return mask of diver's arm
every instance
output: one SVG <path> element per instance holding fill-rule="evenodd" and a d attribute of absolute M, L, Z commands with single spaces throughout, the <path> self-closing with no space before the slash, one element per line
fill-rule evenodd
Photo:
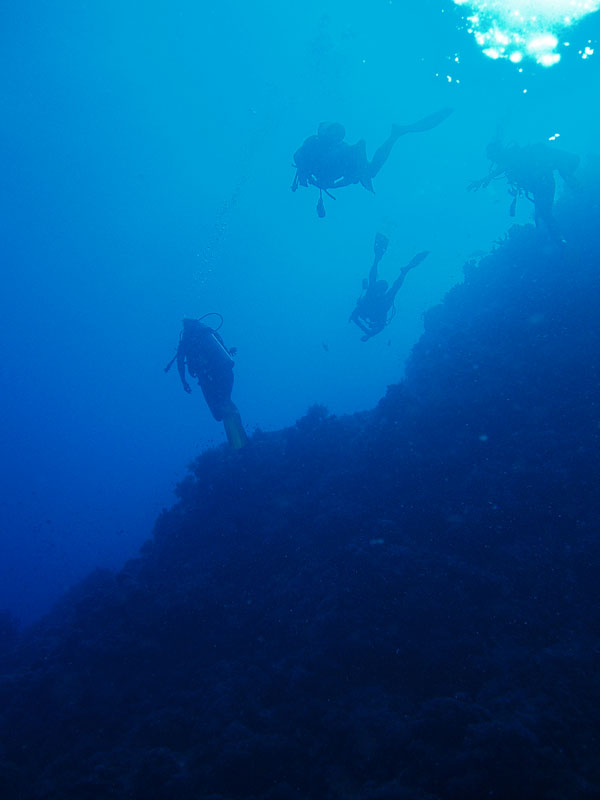
<path fill-rule="evenodd" d="M 355 309 L 351 316 L 349 320 L 353 322 L 369 337 L 373 335 L 371 330 L 368 326 L 363 323 L 358 314 L 358 309 Z"/>
<path fill-rule="evenodd" d="M 310 172 L 300 167 L 297 168 L 296 176 L 292 185 L 292 191 L 296 191 L 299 185 L 306 188 L 313 181 Z"/>
<path fill-rule="evenodd" d="M 184 350 L 180 344 L 178 348 L 177 355 L 177 367 L 184 391 L 187 393 L 191 393 L 191 388 L 189 384 L 186 379 L 185 362 L 185 354 Z"/>
<path fill-rule="evenodd" d="M 505 171 L 503 168 L 499 167 L 497 169 L 489 172 L 484 178 L 473 181 L 467 186 L 467 191 L 476 191 L 481 188 L 486 188 L 492 180 L 503 175 Z"/>
<path fill-rule="evenodd" d="M 311 165 L 314 161 L 314 156 L 315 144 L 318 138 L 317 136 L 312 136 L 307 138 L 298 150 L 294 154 L 294 165 L 296 168 L 296 175 L 291 188 L 295 192 L 299 185 L 305 187 L 312 182 L 311 177 Z"/>
<path fill-rule="evenodd" d="M 370 338 L 382 332 L 386 328 L 387 324 L 387 319 L 381 320 L 371 321 L 370 324 L 367 336 L 363 338 L 363 342 Z"/>
<path fill-rule="evenodd" d="M 367 341 L 379 333 L 383 330 L 385 326 L 379 327 L 375 327 L 367 328 L 361 326 L 365 332 L 361 339 L 363 341 Z"/>
<path fill-rule="evenodd" d="M 358 306 L 354 308 L 354 309 L 349 317 L 348 322 L 354 322 L 360 327 L 362 327 L 362 323 L 360 322 L 359 315 L 359 311 Z"/>
<path fill-rule="evenodd" d="M 356 305 L 349 317 L 348 322 L 354 322 L 361 327 L 360 316 L 360 308 L 363 297 L 362 294 L 357 300 Z"/>
<path fill-rule="evenodd" d="M 311 177 L 310 168 L 301 163 L 293 165 L 296 167 L 295 176 L 290 189 L 295 192 L 299 186 L 307 187 L 312 182 Z"/>

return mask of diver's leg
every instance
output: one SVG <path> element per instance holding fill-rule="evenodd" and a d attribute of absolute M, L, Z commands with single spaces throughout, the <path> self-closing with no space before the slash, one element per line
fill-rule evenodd
<path fill-rule="evenodd" d="M 215 420 L 222 421 L 224 414 L 231 404 L 231 393 L 233 386 L 233 369 L 228 366 L 223 369 L 215 369 L 211 372 L 206 372 L 199 377 L 199 382 L 206 401 L 211 413 Z"/>
<path fill-rule="evenodd" d="M 377 282 L 378 265 L 381 257 L 376 255 L 372 266 L 369 273 L 368 281 L 368 285 L 371 287 Z"/>
<path fill-rule="evenodd" d="M 409 269 L 408 267 L 404 267 L 401 271 L 399 276 L 394 282 L 388 291 L 388 296 L 390 299 L 390 307 L 395 298 L 397 293 L 403 284 Z"/>
<path fill-rule="evenodd" d="M 374 191 L 371 179 L 371 166 L 368 160 L 366 152 L 366 144 L 364 140 L 361 140 L 349 148 L 349 154 L 348 161 L 345 172 L 345 181 L 348 183 L 355 183 L 360 182 L 364 188 L 372 192 Z"/>
<path fill-rule="evenodd" d="M 555 158 L 555 166 L 564 182 L 572 188 L 576 188 L 577 182 L 574 176 L 574 173 L 578 166 L 580 161 L 579 156 L 562 150 L 558 150 L 554 152 Z"/>
<path fill-rule="evenodd" d="M 411 133 L 425 132 L 437 126 L 442 122 L 452 113 L 453 109 L 446 107 L 414 123 L 406 125 L 400 125 L 396 124 L 392 125 L 392 130 L 391 134 L 385 142 L 376 151 L 370 164 L 370 178 L 375 177 L 387 160 L 396 141 L 402 136 Z"/>
<path fill-rule="evenodd" d="M 231 448 L 236 450 L 244 447 L 247 442 L 247 438 L 238 409 L 231 400 L 223 410 L 223 422 L 224 428 L 228 442 Z"/>
<path fill-rule="evenodd" d="M 554 178 L 552 175 L 549 179 L 545 180 L 537 186 L 533 194 L 534 198 L 535 216 L 536 227 L 540 227 L 540 222 L 545 225 L 552 239 L 558 242 L 563 241 L 559 231 L 557 223 L 553 213 L 553 205 L 555 190 L 555 183 Z"/>
<path fill-rule="evenodd" d="M 545 176 L 542 180 L 538 181 L 533 192 L 536 226 L 540 227 L 540 222 L 544 222 L 548 227 L 552 227 L 553 221 L 553 206 L 555 190 L 555 183 L 553 175 Z"/>
<path fill-rule="evenodd" d="M 213 417 L 217 421 L 222 421 L 221 406 L 218 394 L 213 381 L 211 377 L 205 374 L 199 376 L 198 381 L 208 407 Z"/>
<path fill-rule="evenodd" d="M 401 287 L 408 272 L 417 266 L 429 255 L 429 251 L 422 251 L 415 255 L 411 260 L 401 271 L 399 276 L 388 292 L 388 294 L 393 302 L 396 294 Z"/>
<path fill-rule="evenodd" d="M 394 145 L 400 136 L 403 135 L 404 131 L 400 130 L 398 126 L 393 126 L 392 134 L 388 138 L 376 151 L 371 161 L 368 165 L 368 174 L 370 178 L 375 177 L 388 159 Z"/>

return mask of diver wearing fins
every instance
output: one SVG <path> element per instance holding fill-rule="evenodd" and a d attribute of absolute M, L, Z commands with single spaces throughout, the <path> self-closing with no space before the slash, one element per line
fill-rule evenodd
<path fill-rule="evenodd" d="M 201 320 L 211 315 L 207 314 L 199 319 L 184 318 L 182 331 L 176 354 L 164 371 L 168 372 L 175 360 L 185 393 L 191 393 L 191 388 L 186 378 L 186 366 L 190 376 L 197 379 L 207 404 L 215 420 L 223 422 L 229 444 L 234 449 L 239 449 L 245 445 L 247 440 L 238 409 L 231 399 L 235 348 L 227 349 L 218 331 L 205 324 Z"/>
<path fill-rule="evenodd" d="M 554 171 L 557 171 L 567 186 L 575 189 L 576 181 L 574 174 L 579 162 L 578 156 L 559 149 L 545 142 L 540 142 L 524 146 L 520 146 L 514 143 L 505 145 L 497 139 L 487 144 L 486 153 L 491 162 L 490 171 L 486 177 L 472 182 L 467 188 L 472 191 L 487 187 L 492 180 L 504 176 L 509 183 L 509 192 L 513 197 L 510 209 L 510 216 L 515 216 L 517 198 L 524 196 L 534 204 L 535 223 L 538 228 L 543 223 L 552 239 L 559 244 L 564 244 L 553 211 L 555 188 Z"/>
<path fill-rule="evenodd" d="M 319 199 L 317 205 L 317 215 L 322 218 L 326 215 L 323 200 L 323 192 L 333 199 L 329 190 L 359 183 L 369 191 L 374 192 L 372 181 L 386 162 L 397 139 L 407 134 L 427 131 L 442 123 L 452 112 L 452 108 L 444 108 L 412 124 L 406 125 L 393 124 L 390 136 L 376 151 L 371 161 L 367 158 L 365 141 L 361 140 L 353 145 L 346 143 L 344 126 L 339 123 L 322 122 L 319 126 L 317 134 L 307 138 L 294 155 L 294 164 L 296 172 L 291 188 L 294 193 L 299 186 L 307 187 L 311 185 L 319 189 Z"/>
<path fill-rule="evenodd" d="M 429 251 L 420 252 L 402 269 L 399 276 L 389 289 L 386 280 L 378 280 L 377 276 L 378 266 L 381 259 L 386 252 L 389 241 L 384 235 L 378 233 L 375 238 L 374 247 L 375 258 L 368 277 L 363 282 L 364 293 L 359 299 L 348 321 L 353 322 L 365 333 L 360 339 L 365 342 L 385 329 L 394 316 L 395 310 L 394 306 L 395 296 L 401 287 L 408 272 L 422 262 L 428 256 Z M 390 310 L 393 314 L 388 318 Z"/>

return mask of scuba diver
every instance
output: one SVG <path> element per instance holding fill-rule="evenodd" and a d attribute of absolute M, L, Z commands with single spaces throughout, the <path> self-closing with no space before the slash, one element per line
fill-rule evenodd
<path fill-rule="evenodd" d="M 577 185 L 573 175 L 579 163 L 579 157 L 543 142 L 522 146 L 515 144 L 503 145 L 498 139 L 489 143 L 486 149 L 486 153 L 491 162 L 490 170 L 487 176 L 471 183 L 467 188 L 472 191 L 487 187 L 492 180 L 502 176 L 506 177 L 513 200 L 510 207 L 510 217 L 515 215 L 517 199 L 524 196 L 534 204 L 536 226 L 540 228 L 542 222 L 553 239 L 561 244 L 565 242 L 559 233 L 557 224 L 553 214 L 555 183 L 554 171 L 558 171 L 565 184 L 573 188 Z"/>
<path fill-rule="evenodd" d="M 238 410 L 231 399 L 235 348 L 227 349 L 218 331 L 200 321 L 211 314 L 207 314 L 199 319 L 184 318 L 180 339 L 176 354 L 165 368 L 165 372 L 169 371 L 175 360 L 185 393 L 191 393 L 191 388 L 186 379 L 186 365 L 190 376 L 197 379 L 208 406 L 215 420 L 223 422 L 229 444 L 234 450 L 245 446 L 247 439 Z"/>
<path fill-rule="evenodd" d="M 363 287 L 364 293 L 357 302 L 356 307 L 350 316 L 348 322 L 354 322 L 364 333 L 360 340 L 366 341 L 382 331 L 391 321 L 395 313 L 394 303 L 396 294 L 402 285 L 408 272 L 419 264 L 429 255 L 429 251 L 420 252 L 402 269 L 399 276 L 389 289 L 387 281 L 377 279 L 377 272 L 379 263 L 386 251 L 389 240 L 379 232 L 375 237 L 374 248 L 375 257 L 368 278 L 363 280 Z M 390 309 L 393 313 L 388 319 Z"/>
<path fill-rule="evenodd" d="M 359 183 L 369 191 L 374 192 L 372 180 L 378 173 L 387 160 L 396 141 L 403 135 L 431 130 L 445 120 L 452 112 L 452 108 L 445 108 L 409 125 L 393 125 L 391 135 L 376 151 L 371 162 L 367 158 L 365 141 L 361 140 L 352 146 L 345 141 L 345 128 L 339 123 L 322 122 L 319 126 L 317 134 L 307 138 L 294 155 L 294 165 L 297 171 L 291 187 L 294 193 L 299 186 L 307 187 L 311 185 L 319 189 L 319 199 L 317 205 L 317 213 L 320 218 L 325 216 L 323 193 L 334 199 L 329 190 Z"/>

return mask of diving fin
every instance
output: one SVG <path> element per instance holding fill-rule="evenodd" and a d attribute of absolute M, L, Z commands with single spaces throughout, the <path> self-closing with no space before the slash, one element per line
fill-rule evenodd
<path fill-rule="evenodd" d="M 397 125 L 393 125 L 393 134 L 400 136 L 409 133 L 413 133 L 424 132 L 436 127 L 440 124 L 452 114 L 454 109 L 450 107 L 445 107 L 433 113 L 412 124 L 403 126 Z"/>
<path fill-rule="evenodd" d="M 248 439 L 242 424 L 241 418 L 239 412 L 235 410 L 224 416 L 223 423 L 228 442 L 232 449 L 237 450 L 243 448 L 247 443 Z"/>
<path fill-rule="evenodd" d="M 374 246 L 374 250 L 375 256 L 379 259 L 384 255 L 387 249 L 389 243 L 389 239 L 384 235 L 378 232 L 375 237 Z"/>
<path fill-rule="evenodd" d="M 404 269 L 407 272 L 417 266 L 428 256 L 430 251 L 422 251 L 414 256 L 412 260 L 409 263 Z"/>

